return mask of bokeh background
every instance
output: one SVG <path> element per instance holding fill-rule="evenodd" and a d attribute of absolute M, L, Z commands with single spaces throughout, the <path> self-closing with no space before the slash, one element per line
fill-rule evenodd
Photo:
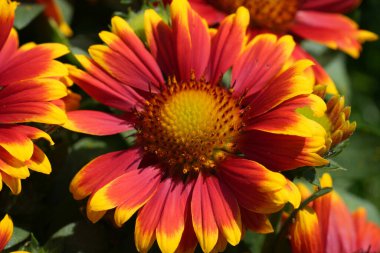
<path fill-rule="evenodd" d="M 69 182 L 79 169 L 93 158 L 106 152 L 124 149 L 130 144 L 130 140 L 125 136 L 96 137 L 72 133 L 62 129 L 56 129 L 53 135 L 56 144 L 53 148 L 41 142 L 53 164 L 53 173 L 49 176 L 36 173 L 23 182 L 24 191 L 18 196 L 13 196 L 7 188 L 0 192 L 1 211 L 10 214 L 16 226 L 13 238 L 7 247 L 6 252 L 21 248 L 35 252 L 82 252 L 86 253 L 109 252 L 135 252 L 134 239 L 134 221 L 127 222 L 123 228 L 116 228 L 112 223 L 112 214 L 96 224 L 90 224 L 85 215 L 85 203 L 73 200 L 69 191 Z M 380 42 L 365 43 L 360 59 L 353 59 L 340 52 L 329 50 L 321 46 L 309 42 L 304 45 L 325 67 L 337 84 L 340 91 L 346 97 L 346 103 L 352 105 L 352 114 L 351 119 L 357 122 L 357 131 L 346 144 L 341 154 L 334 158 L 339 167 L 331 172 L 337 190 L 344 198 L 352 210 L 360 206 L 366 206 L 370 220 L 380 224 L 380 124 Z M 134 27 L 141 29 L 142 14 L 130 12 L 139 10 L 143 1 L 113 0 L 58 0 L 62 7 L 66 18 L 70 23 L 75 35 L 68 39 L 58 32 L 54 23 L 48 21 L 42 14 L 42 7 L 30 1 L 23 1 L 17 11 L 15 24 L 19 31 L 22 43 L 33 41 L 38 43 L 54 41 L 69 44 L 74 52 L 85 54 L 89 46 L 100 42 L 97 34 L 102 30 L 108 30 L 111 16 L 118 13 L 129 19 Z M 364 0 L 361 6 L 349 15 L 364 29 L 380 34 L 380 0 Z M 260 252 L 264 237 L 249 232 L 243 242 L 237 247 L 228 247 L 227 252 Z M 110 110 L 90 99 L 75 86 L 74 90 L 83 96 L 82 108 L 91 109 Z M 61 60 L 75 64 L 72 55 Z"/>

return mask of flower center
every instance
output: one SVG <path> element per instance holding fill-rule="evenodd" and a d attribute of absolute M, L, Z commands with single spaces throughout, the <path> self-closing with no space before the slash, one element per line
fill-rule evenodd
<path fill-rule="evenodd" d="M 271 30 L 275 32 L 283 32 L 287 30 L 289 26 L 293 21 L 299 6 L 299 0 L 209 0 L 209 3 L 213 5 L 217 8 L 223 11 L 228 13 L 232 13 L 236 11 L 238 7 L 243 6 L 249 10 L 251 19 L 251 25 L 262 28 Z"/>
<path fill-rule="evenodd" d="M 153 97 L 147 104 L 144 111 L 138 113 L 138 122 L 136 128 L 138 132 L 137 137 L 138 143 L 143 146 L 145 151 L 156 156 L 168 171 L 169 175 L 195 173 L 201 170 L 209 171 L 215 169 L 217 163 L 224 159 L 228 154 L 236 152 L 234 141 L 242 126 L 240 105 L 225 88 L 210 85 L 202 80 L 192 80 L 178 84 L 174 81 L 170 82 L 167 89 Z"/>

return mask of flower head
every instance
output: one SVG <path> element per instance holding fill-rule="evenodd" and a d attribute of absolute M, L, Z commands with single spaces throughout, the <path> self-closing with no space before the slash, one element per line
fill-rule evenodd
<path fill-rule="evenodd" d="M 289 236 L 292 247 L 292 252 L 315 253 L 324 252 L 328 253 L 339 252 L 351 253 L 358 252 L 380 252 L 380 246 L 378 238 L 380 238 L 380 227 L 366 219 L 366 212 L 364 208 L 360 208 L 351 215 L 347 207 L 337 192 L 333 191 L 313 201 L 310 206 L 298 211 L 295 218 L 295 222 L 290 227 Z M 332 187 L 332 180 L 329 174 L 324 174 L 321 179 L 321 187 Z M 310 194 L 304 185 L 300 185 L 302 194 L 304 198 L 308 197 Z"/>
<path fill-rule="evenodd" d="M 228 243 L 236 245 L 247 228 L 264 233 L 273 231 L 266 215 L 280 210 L 288 202 L 299 206 L 300 196 L 294 184 L 278 172 L 308 165 L 322 165 L 328 162 L 317 154 L 325 148 L 326 131 L 321 125 L 298 112 L 298 108 L 309 108 L 314 115 L 323 115 L 327 107 L 322 99 L 313 94 L 304 72 L 312 63 L 307 60 L 288 63 L 295 44 L 290 35 L 279 38 L 269 34 L 261 35 L 246 43 L 246 29 L 249 23 L 248 9 L 241 8 L 223 20 L 218 30 L 209 29 L 205 21 L 183 0 L 175 0 L 171 5 L 171 26 L 165 23 L 154 10 L 146 10 L 145 15 L 145 28 L 148 50 L 125 21 L 119 17 L 112 18 L 112 32 L 103 31 L 99 35 L 106 45 L 95 45 L 89 48 L 90 57 L 77 56 L 86 71 L 71 67 L 69 76 L 89 94 L 100 102 L 124 112 L 121 116 L 92 111 L 76 111 L 68 115 L 70 121 L 65 127 L 76 131 L 99 135 L 112 134 L 134 129 L 136 140 L 133 148 L 103 155 L 90 162 L 74 177 L 70 189 L 76 200 L 88 197 L 87 214 L 92 221 L 98 221 L 108 210 L 115 209 L 114 214 L 115 223 L 120 227 L 138 210 L 135 232 L 136 247 L 143 252 L 148 251 L 156 239 L 162 252 L 181 252 L 194 249 L 198 242 L 204 251 L 221 250 Z M 222 85 L 219 78 L 232 67 L 231 85 L 227 88 Z"/>
<path fill-rule="evenodd" d="M 322 44 L 334 49 L 339 49 L 347 53 L 357 59 L 361 50 L 361 44 L 366 41 L 372 41 L 378 39 L 377 35 L 368 31 L 359 29 L 356 23 L 341 14 L 350 10 L 359 5 L 359 0 L 326 0 L 320 1 L 308 0 L 304 1 L 296 0 L 279 0 L 275 1 L 271 0 L 252 0 L 248 1 L 228 0 L 218 0 L 214 1 L 200 0 L 188 0 L 195 10 L 211 24 L 219 23 L 225 16 L 235 11 L 241 6 L 248 8 L 251 19 L 250 24 L 250 29 L 252 34 L 257 34 L 265 32 L 271 32 L 279 35 L 288 34 L 294 35 L 298 38 L 311 40 Z M 332 80 L 320 65 L 307 53 L 298 45 L 292 55 L 297 59 L 308 58 L 314 62 L 315 66 L 312 67 L 318 84 L 323 84 L 328 85 L 327 92 L 331 94 L 337 94 L 337 90 Z"/>
<path fill-rule="evenodd" d="M 30 173 L 28 169 L 48 174 L 52 170 L 46 155 L 32 141 L 41 138 L 45 139 L 53 145 L 53 142 L 48 134 L 34 127 L 20 124 L 22 123 L 33 122 L 52 124 L 62 124 L 67 120 L 61 99 L 67 95 L 67 87 L 59 80 L 68 75 L 67 67 L 53 59 L 67 53 L 68 49 L 62 45 L 53 43 L 37 45 L 32 42 L 19 47 L 17 32 L 12 28 L 16 3 L 6 0 L 0 0 L 0 123 L 0 163 L 1 189 L 3 181 L 11 189 L 14 194 L 18 194 L 21 190 L 21 179 L 27 178 Z"/>

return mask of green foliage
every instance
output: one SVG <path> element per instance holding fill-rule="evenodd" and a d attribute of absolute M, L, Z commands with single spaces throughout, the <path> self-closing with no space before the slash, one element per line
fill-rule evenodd
<path fill-rule="evenodd" d="M 41 14 L 45 7 L 39 4 L 21 4 L 16 10 L 16 17 L 14 22 L 14 26 L 18 29 L 22 29 L 29 25 L 39 14 Z"/>

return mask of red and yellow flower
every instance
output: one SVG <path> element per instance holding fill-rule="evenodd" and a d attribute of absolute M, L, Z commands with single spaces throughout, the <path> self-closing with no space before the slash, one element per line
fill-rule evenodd
<path fill-rule="evenodd" d="M 380 251 L 380 227 L 366 219 L 366 212 L 364 208 L 360 208 L 355 212 L 352 215 L 339 195 L 333 191 L 313 201 L 310 206 L 298 211 L 295 218 L 295 222 L 291 225 L 289 233 L 293 253 L 331 253 L 340 252 L 345 253 L 364 252 L 375 253 Z M 321 187 L 332 187 L 332 180 L 329 174 L 323 174 L 321 181 Z M 305 186 L 301 185 L 300 189 L 304 198 L 308 197 L 310 194 Z"/>
<path fill-rule="evenodd" d="M 361 50 L 361 44 L 366 41 L 372 41 L 377 39 L 377 35 L 368 31 L 359 29 L 356 23 L 343 15 L 342 14 L 355 8 L 360 2 L 359 0 L 319 0 L 321 1 L 307 0 L 303 1 L 297 0 L 280 0 L 276 1 L 270 0 L 251 0 L 247 1 L 233 0 L 217 0 L 213 1 L 203 0 L 188 0 L 195 10 L 211 24 L 219 23 L 224 17 L 233 12 L 240 6 L 245 6 L 249 11 L 251 18 L 250 26 L 252 34 L 257 34 L 265 32 L 271 32 L 279 35 L 288 34 L 294 35 L 298 38 L 311 40 L 322 44 L 334 49 L 339 49 L 347 53 L 357 59 Z M 337 93 L 336 87 L 328 75 L 320 65 L 298 45 L 293 55 L 296 59 L 305 58 L 311 59 L 316 65 L 312 67 L 316 76 L 318 83 L 328 85 L 328 93 L 335 94 Z"/>
<path fill-rule="evenodd" d="M 20 124 L 32 122 L 51 124 L 64 124 L 66 119 L 62 98 L 68 95 L 67 86 L 58 80 L 65 78 L 68 74 L 67 68 L 61 63 L 53 59 L 68 53 L 68 49 L 63 45 L 51 43 L 38 45 L 29 43 L 19 47 L 17 31 L 12 28 L 17 3 L 6 0 L 0 0 L 0 178 L 0 189 L 3 181 L 11 189 L 14 194 L 18 194 L 21 190 L 21 179 L 27 178 L 30 174 L 29 169 L 46 174 L 51 173 L 51 166 L 45 154 L 33 141 L 42 138 L 53 144 L 53 142 L 48 134 L 34 127 Z"/>
<path fill-rule="evenodd" d="M 296 186 L 279 172 L 309 165 L 316 166 L 328 163 L 318 153 L 325 148 L 326 131 L 321 125 L 297 112 L 301 108 L 309 108 L 313 115 L 324 115 L 327 106 L 320 97 L 312 94 L 313 89 L 303 71 L 313 64 L 307 60 L 297 61 L 288 65 L 295 43 L 290 35 L 279 38 L 270 34 L 259 35 L 247 43 L 246 30 L 249 24 L 249 11 L 244 8 L 225 18 L 218 29 L 209 29 L 207 24 L 190 6 L 186 0 L 174 0 L 170 7 L 171 27 L 153 10 L 146 10 L 145 15 L 145 29 L 148 47 L 139 39 L 126 21 L 119 17 L 112 18 L 112 32 L 104 31 L 99 34 L 105 45 L 95 45 L 89 48 L 90 57 L 77 56 L 86 72 L 74 67 L 70 68 L 70 77 L 93 98 L 124 113 L 115 115 L 94 111 L 76 111 L 68 113 L 69 123 L 63 126 L 75 131 L 98 135 L 107 135 L 133 130 L 136 141 L 132 148 L 106 154 L 96 158 L 79 171 L 72 181 L 70 189 L 75 199 L 89 198 L 87 204 L 87 215 L 91 221 L 96 222 L 109 210 L 114 210 L 115 225 L 121 226 L 138 210 L 135 231 L 136 248 L 142 252 L 147 252 L 156 239 L 162 252 L 182 252 L 193 251 L 198 242 L 204 251 L 221 250 L 229 243 L 236 246 L 247 228 L 267 234 L 273 230 L 266 215 L 280 210 L 288 201 L 297 207 L 300 201 L 300 196 Z M 231 67 L 231 87 L 227 88 L 221 85 L 220 78 Z"/>

